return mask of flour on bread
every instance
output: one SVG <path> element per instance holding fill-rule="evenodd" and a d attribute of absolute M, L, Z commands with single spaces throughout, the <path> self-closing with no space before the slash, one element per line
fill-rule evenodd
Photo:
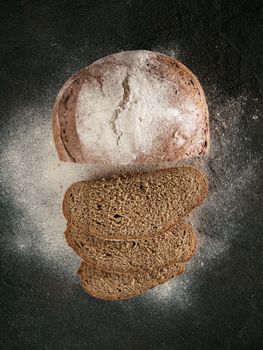
<path fill-rule="evenodd" d="M 140 156 L 150 154 L 166 138 L 171 137 L 173 143 L 178 150 L 186 145 L 189 151 L 202 147 L 203 138 L 202 131 L 203 116 L 200 106 L 188 93 L 178 78 L 178 84 L 153 74 L 145 69 L 147 63 L 150 59 L 148 51 L 134 51 L 114 55 L 119 62 L 114 69 L 103 71 L 101 82 L 94 78 L 83 84 L 79 93 L 76 109 L 76 129 L 83 153 L 92 153 L 98 160 L 111 162 L 130 163 Z M 103 58 L 94 64 L 103 63 Z"/>

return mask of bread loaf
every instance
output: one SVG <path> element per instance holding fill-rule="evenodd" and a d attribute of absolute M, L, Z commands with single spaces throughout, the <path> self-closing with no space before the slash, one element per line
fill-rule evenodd
<path fill-rule="evenodd" d="M 173 57 L 169 57 L 160 53 L 140 50 L 123 52 L 104 57 L 72 76 L 64 85 L 57 96 L 53 110 L 53 133 L 57 151 L 60 159 L 66 161 L 85 163 L 155 163 L 165 161 L 176 160 L 205 154 L 209 148 L 209 134 L 208 111 L 203 90 L 195 75 L 181 63 Z"/>
<path fill-rule="evenodd" d="M 80 277 L 82 286 L 86 292 L 97 298 L 108 300 L 114 300 L 127 299 L 139 295 L 156 286 L 163 283 L 176 276 L 184 272 L 184 264 L 178 264 L 149 272 L 141 271 L 143 272 L 126 273 L 106 272 L 96 268 L 84 262 L 82 262 L 78 273 Z"/>
<path fill-rule="evenodd" d="M 63 212 L 66 219 L 75 226 L 88 231 L 90 235 L 108 239 L 113 239 L 128 240 L 149 238 L 157 236 L 165 231 L 180 219 L 189 213 L 204 200 L 208 190 L 206 178 L 195 167 L 179 167 L 145 173 L 141 173 L 128 176 L 122 176 L 93 181 L 84 181 L 75 183 L 66 191 L 63 202 Z"/>

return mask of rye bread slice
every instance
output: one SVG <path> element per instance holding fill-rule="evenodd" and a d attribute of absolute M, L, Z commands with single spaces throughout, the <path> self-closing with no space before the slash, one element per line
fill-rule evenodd
<path fill-rule="evenodd" d="M 184 264 L 177 264 L 153 271 L 149 272 L 143 271 L 140 272 L 128 273 L 106 272 L 96 268 L 84 262 L 82 262 L 78 273 L 80 277 L 82 286 L 86 292 L 95 297 L 106 300 L 115 300 L 126 299 L 137 296 L 158 285 L 163 283 L 176 276 L 184 272 Z"/>
<path fill-rule="evenodd" d="M 200 204 L 207 195 L 208 189 L 207 181 L 203 174 L 194 167 L 177 167 L 149 172 L 92 181 L 83 181 L 75 183 L 66 191 L 63 202 L 63 212 L 66 219 L 77 227 L 87 230 L 91 235 L 107 239 L 117 239 L 124 240 L 141 239 L 154 237 L 164 232 L 176 222 L 191 212 L 194 208 Z"/>
<path fill-rule="evenodd" d="M 112 240 L 106 240 L 89 235 L 87 231 L 84 231 L 75 227 L 71 224 L 68 224 L 65 234 L 69 246 L 82 258 L 88 263 L 104 271 L 127 272 L 139 271 L 143 270 L 154 271 L 160 267 L 168 266 L 177 262 L 185 262 L 191 259 L 194 254 L 196 247 L 196 236 L 192 227 L 184 223 L 180 222 L 163 234 L 153 238 L 145 240 L 116 241 Z"/>

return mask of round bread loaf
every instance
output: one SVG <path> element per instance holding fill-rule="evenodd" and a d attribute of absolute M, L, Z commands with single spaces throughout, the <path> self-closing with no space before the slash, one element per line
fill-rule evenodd
<path fill-rule="evenodd" d="M 62 87 L 56 99 L 53 111 L 53 129 L 54 139 L 59 157 L 62 161 L 85 163 L 121 164 L 136 163 L 154 163 L 175 160 L 202 155 L 208 151 L 209 145 L 209 133 L 208 110 L 203 90 L 197 79 L 191 71 L 174 58 L 160 53 L 140 50 L 117 53 L 106 57 L 99 60 L 75 74 Z"/>

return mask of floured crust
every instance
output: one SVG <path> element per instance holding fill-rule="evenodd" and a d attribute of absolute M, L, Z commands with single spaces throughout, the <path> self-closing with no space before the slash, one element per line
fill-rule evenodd
<path fill-rule="evenodd" d="M 166 161 L 177 160 L 194 156 L 203 155 L 208 152 L 210 143 L 209 136 L 209 131 L 208 110 L 203 90 L 199 82 L 192 72 L 181 63 L 174 58 L 156 52 L 142 51 L 127 51 L 102 58 L 91 65 L 81 70 L 67 81 L 62 88 L 57 96 L 53 110 L 53 131 L 54 139 L 59 158 L 63 161 L 68 161 L 82 163 L 114 163 L 114 159 L 110 157 L 104 158 L 98 156 L 97 152 L 88 147 L 82 143 L 76 129 L 76 109 L 80 90 L 84 84 L 91 85 L 95 81 L 98 86 L 105 84 L 105 79 L 106 73 L 114 71 L 118 67 L 137 65 L 135 57 L 141 57 L 138 55 L 147 55 L 146 64 L 139 68 L 146 73 L 160 81 L 168 81 L 175 86 L 169 90 L 169 98 L 171 106 L 176 107 L 180 100 L 183 104 L 184 99 L 190 99 L 192 103 L 197 106 L 201 114 L 197 130 L 179 147 L 176 138 L 181 136 L 181 132 L 180 125 L 177 124 L 161 131 L 150 152 L 142 153 L 135 153 L 135 158 L 131 160 L 125 158 L 117 161 L 125 163 L 152 163 Z"/>
<path fill-rule="evenodd" d="M 74 75 L 64 84 L 56 98 L 55 103 L 53 109 L 52 126 L 53 132 L 53 136 L 57 152 L 60 160 L 67 162 L 78 162 L 83 163 L 84 161 L 81 152 L 78 137 L 76 130 L 75 119 L 75 110 L 78 93 L 80 89 L 82 84 L 85 80 L 85 71 L 81 71 Z"/>
<path fill-rule="evenodd" d="M 145 272 L 145 271 L 134 273 L 127 273 L 123 274 L 114 272 L 106 272 L 93 267 L 85 262 L 82 262 L 78 272 L 79 276 L 81 280 L 81 284 L 84 290 L 91 295 L 97 298 L 107 300 L 119 300 L 128 299 L 142 294 L 160 284 L 164 283 L 174 277 L 183 273 L 184 271 L 184 264 L 176 264 L 157 270 L 154 272 Z"/>

